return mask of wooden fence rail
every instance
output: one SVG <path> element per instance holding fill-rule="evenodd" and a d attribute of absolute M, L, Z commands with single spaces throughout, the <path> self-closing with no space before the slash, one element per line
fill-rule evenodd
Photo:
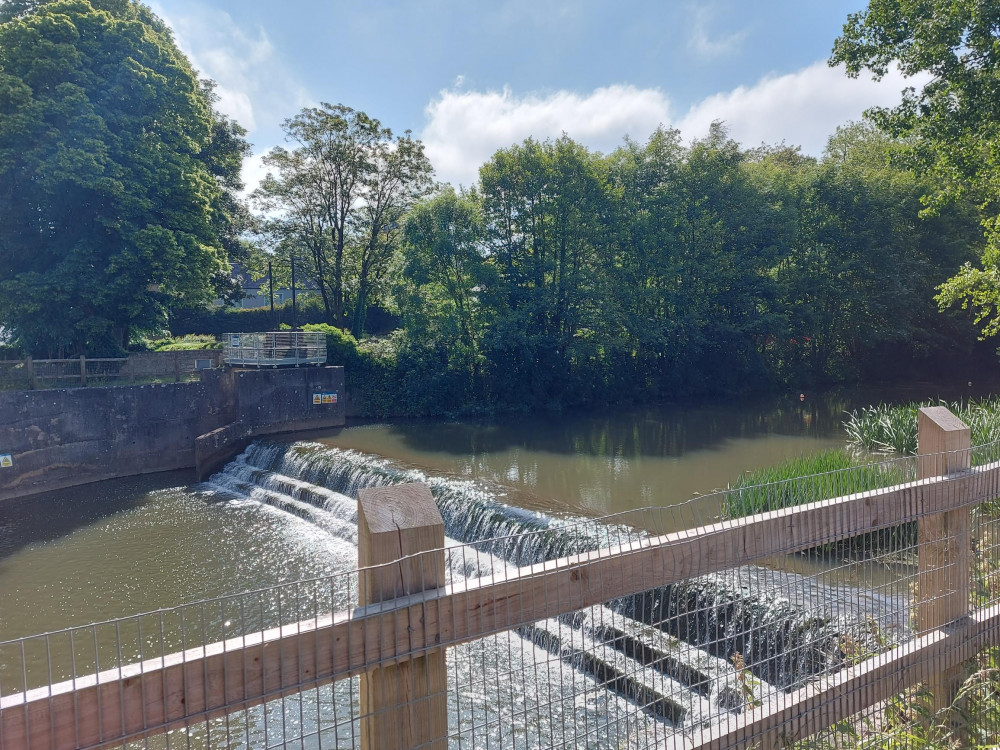
<path fill-rule="evenodd" d="M 83 387 L 95 384 L 129 384 L 148 378 L 173 380 L 177 382 L 199 369 L 218 366 L 221 362 L 221 350 L 185 350 L 177 351 L 134 353 L 127 357 L 103 358 L 81 356 L 73 359 L 36 359 L 29 357 L 22 360 L 0 360 L 0 388 L 11 387 L 34 390 L 49 384 L 58 387 L 78 386 Z"/>
<path fill-rule="evenodd" d="M 908 523 L 937 524 L 942 514 L 967 513 L 973 506 L 1000 496 L 1000 461 L 890 487 L 726 521 L 542 563 L 414 593 L 404 587 L 395 598 L 200 647 L 30 691 L 0 697 L 0 734 L 4 750 L 65 750 L 113 745 L 222 715 L 326 683 L 423 658 L 452 646 L 647 590 Z M 806 736 L 871 706 L 906 687 L 940 676 L 929 671 L 958 666 L 984 646 L 1000 642 L 1000 608 L 993 606 L 918 633 L 918 638 L 746 713 L 725 719 L 700 736 L 677 735 L 684 747 L 719 748 L 735 746 L 751 737 L 768 747 L 775 742 Z M 399 536 L 401 560 L 362 569 L 362 577 L 396 576 L 419 557 L 427 543 L 407 547 Z M 958 442 L 959 466 L 968 467 L 968 431 Z M 942 429 L 949 430 L 946 415 L 933 412 L 925 417 Z M 952 565 L 941 568 L 939 573 L 967 577 L 970 570 Z M 955 467 L 944 459 L 922 463 L 923 467 Z M 968 585 L 953 579 L 947 583 L 948 591 Z M 431 716 L 427 723 L 441 727 L 441 716 Z M 366 553 L 375 564 L 386 558 Z M 362 521 L 362 537 L 370 532 Z"/>

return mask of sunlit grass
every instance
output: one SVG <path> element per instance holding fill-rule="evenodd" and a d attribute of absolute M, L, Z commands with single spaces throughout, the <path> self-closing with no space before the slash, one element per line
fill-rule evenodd
<path fill-rule="evenodd" d="M 833 449 L 816 454 L 792 459 L 777 465 L 744 472 L 729 487 L 724 500 L 724 513 L 730 517 L 739 517 L 789 507 L 877 488 L 908 481 L 912 473 L 907 462 L 887 461 L 871 464 L 846 449 Z"/>

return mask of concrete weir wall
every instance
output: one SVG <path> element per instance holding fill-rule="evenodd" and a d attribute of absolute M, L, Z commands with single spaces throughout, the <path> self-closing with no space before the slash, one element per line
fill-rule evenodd
<path fill-rule="evenodd" d="M 201 478 L 244 447 L 254 437 L 285 432 L 339 426 L 345 423 L 344 371 L 339 367 L 266 370 L 206 370 L 197 383 L 0 392 L 0 501 L 50 490 L 118 477 L 194 467 Z"/>

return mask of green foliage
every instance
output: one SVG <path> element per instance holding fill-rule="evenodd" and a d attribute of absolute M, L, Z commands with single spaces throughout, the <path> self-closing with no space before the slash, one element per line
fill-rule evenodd
<path fill-rule="evenodd" d="M 845 421 L 844 426 L 851 444 L 872 452 L 891 453 L 902 455 L 915 455 L 917 451 L 917 426 L 918 404 L 891 406 L 887 404 L 878 404 L 851 412 Z"/>
<path fill-rule="evenodd" d="M 305 109 L 283 124 L 288 140 L 296 146 L 290 150 L 278 146 L 266 155 L 263 163 L 270 170 L 253 197 L 260 208 L 273 216 L 263 224 L 268 251 L 256 260 L 259 267 L 273 258 L 299 256 L 303 261 L 299 268 L 318 292 L 324 304 L 324 322 L 344 328 L 349 324 L 356 338 L 362 335 L 370 305 L 378 301 L 397 255 L 403 218 L 408 209 L 430 189 L 432 169 L 421 144 L 408 132 L 396 137 L 375 118 L 346 106 L 325 104 Z"/>
<path fill-rule="evenodd" d="M 849 413 L 844 424 L 850 443 L 867 451 L 913 455 L 917 453 L 917 429 L 918 411 L 921 406 L 945 405 L 970 428 L 972 445 L 979 447 L 973 451 L 972 460 L 974 465 L 996 460 L 997 449 L 995 444 L 1000 433 L 1000 396 L 986 399 L 948 404 L 931 401 L 892 406 L 883 404 L 863 408 Z"/>
<path fill-rule="evenodd" d="M 901 141 L 900 157 L 909 165 L 933 178 L 926 191 L 927 213 L 936 213 L 955 201 L 968 197 L 982 208 L 982 224 L 990 241 L 980 257 L 980 268 L 968 265 L 941 287 L 938 299 L 942 309 L 957 305 L 972 311 L 985 336 L 995 335 L 1000 329 L 997 312 L 1000 301 L 1000 163 L 1000 120 L 996 115 L 1000 102 L 996 80 L 1000 70 L 1000 50 L 995 39 L 1000 10 L 995 0 L 956 0 L 952 2 L 920 2 L 916 0 L 871 0 L 867 9 L 849 16 L 842 35 L 835 44 L 830 64 L 844 63 L 850 75 L 856 76 L 866 69 L 879 80 L 895 65 L 907 76 L 926 74 L 930 81 L 921 88 L 904 90 L 902 103 L 894 109 L 874 109 L 866 115 L 884 131 Z"/>
<path fill-rule="evenodd" d="M 478 190 L 460 195 L 447 189 L 412 209 L 404 225 L 404 244 L 393 292 L 404 330 L 396 354 L 427 375 L 426 383 L 448 382 L 447 395 L 462 394 L 467 407 L 488 409 L 559 408 L 601 400 L 641 400 L 744 393 L 779 382 L 800 385 L 888 375 L 935 352 L 961 350 L 975 338 L 969 323 L 937 313 L 933 289 L 973 253 L 978 231 L 974 218 L 958 204 L 934 217 L 917 220 L 924 185 L 910 172 L 892 164 L 894 143 L 867 125 L 839 129 L 821 162 L 784 147 L 743 150 L 717 125 L 706 139 L 684 146 L 677 131 L 658 129 L 644 145 L 631 142 L 607 157 L 590 152 L 567 137 L 545 142 L 530 141 L 497 152 L 481 169 Z"/>
<path fill-rule="evenodd" d="M 186 335 L 184 336 L 155 339 L 140 343 L 142 349 L 149 351 L 183 351 L 217 349 L 222 349 L 222 342 L 213 336 L 207 335 Z"/>
<path fill-rule="evenodd" d="M 0 216 L 0 321 L 12 330 L 24 348 L 35 353 L 109 353 L 123 350 L 134 332 L 163 328 L 167 308 L 180 301 L 190 305 L 207 303 L 219 290 L 211 282 L 228 276 L 226 247 L 232 247 L 240 162 L 247 149 L 242 130 L 213 110 L 211 86 L 200 82 L 163 23 L 144 6 L 130 0 L 48 0 L 5 7 L 0 28 Z"/>
<path fill-rule="evenodd" d="M 790 507 L 909 481 L 912 473 L 909 464 L 898 461 L 887 461 L 873 464 L 849 450 L 836 449 L 793 459 L 778 465 L 745 472 L 727 488 L 723 503 L 725 516 L 733 518 Z"/>
<path fill-rule="evenodd" d="M 169 329 L 174 335 L 202 334 L 218 336 L 227 333 L 255 332 L 276 330 L 283 326 L 291 327 L 293 316 L 292 303 L 290 301 L 275 306 L 274 316 L 268 306 L 248 309 L 220 306 L 178 309 L 173 311 L 170 318 Z M 297 301 L 296 321 L 300 326 L 307 323 L 318 323 L 324 319 L 324 313 L 321 303 L 314 297 L 305 296 Z"/>
<path fill-rule="evenodd" d="M 327 354 L 327 363 L 333 365 L 342 365 L 350 368 L 358 365 L 360 356 L 357 340 L 352 335 L 326 323 L 302 325 L 302 331 L 321 332 L 326 334 Z"/>

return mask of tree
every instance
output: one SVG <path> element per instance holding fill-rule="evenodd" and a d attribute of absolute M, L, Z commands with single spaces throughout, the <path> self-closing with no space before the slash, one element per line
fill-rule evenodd
<path fill-rule="evenodd" d="M 430 187 L 431 168 L 420 142 L 411 138 L 409 131 L 397 138 L 376 119 L 347 106 L 324 104 L 317 108 L 307 108 L 283 124 L 288 141 L 296 145 L 290 150 L 278 146 L 265 157 L 265 165 L 275 171 L 269 173 L 254 196 L 260 208 L 275 215 L 270 226 L 289 248 L 299 245 L 312 260 L 312 279 L 323 298 L 328 322 L 346 329 L 350 292 L 354 294 L 353 330 L 360 337 L 371 296 L 383 279 L 397 247 L 402 216 Z"/>
<path fill-rule="evenodd" d="M 511 398 L 523 399 L 525 391 L 540 403 L 556 403 L 573 388 L 567 388 L 568 379 L 594 352 L 593 345 L 601 330 L 602 303 L 610 294 L 600 285 L 605 276 L 599 272 L 608 210 L 604 169 L 601 160 L 565 135 L 555 141 L 539 142 L 529 139 L 522 144 L 498 151 L 480 170 L 485 232 L 490 258 L 499 276 L 499 283 L 485 292 L 497 315 L 490 328 L 488 345 L 497 374 L 494 384 Z"/>
<path fill-rule="evenodd" d="M 481 210 L 476 200 L 468 195 L 459 195 L 449 188 L 417 206 L 406 217 L 404 228 L 402 283 L 396 293 L 403 315 L 403 322 L 410 342 L 445 349 L 450 368 L 467 373 L 473 388 L 479 388 L 482 375 L 481 339 L 486 325 L 485 312 L 479 296 L 485 287 L 495 286 L 495 275 L 484 257 L 482 242 L 483 231 Z"/>
<path fill-rule="evenodd" d="M 906 162 L 932 177 L 935 184 L 925 198 L 929 215 L 955 199 L 970 195 L 981 207 L 988 241 L 978 268 L 968 264 L 940 288 L 939 302 L 943 308 L 955 304 L 977 308 L 976 318 L 987 336 L 1000 332 L 1000 118 L 1000 47 L 997 43 L 997 30 L 1000 26 L 1000 4 L 993 0 L 956 0 L 952 2 L 925 2 L 918 0 L 872 0 L 866 10 L 849 16 L 842 36 L 836 41 L 830 64 L 845 63 L 849 75 L 856 76 L 866 69 L 880 80 L 895 63 L 905 75 L 930 74 L 930 80 L 919 90 L 907 89 L 898 108 L 872 110 L 867 115 L 888 134 L 902 139 Z"/>
<path fill-rule="evenodd" d="M 0 20 L 0 323 L 13 331 L 24 348 L 37 352 L 117 351 L 126 347 L 134 332 L 163 328 L 169 306 L 203 304 L 227 290 L 227 250 L 239 251 L 239 167 L 247 146 L 239 126 L 214 112 L 211 84 L 201 83 L 160 19 L 134 0 L 41 0 L 4 4 Z"/>

